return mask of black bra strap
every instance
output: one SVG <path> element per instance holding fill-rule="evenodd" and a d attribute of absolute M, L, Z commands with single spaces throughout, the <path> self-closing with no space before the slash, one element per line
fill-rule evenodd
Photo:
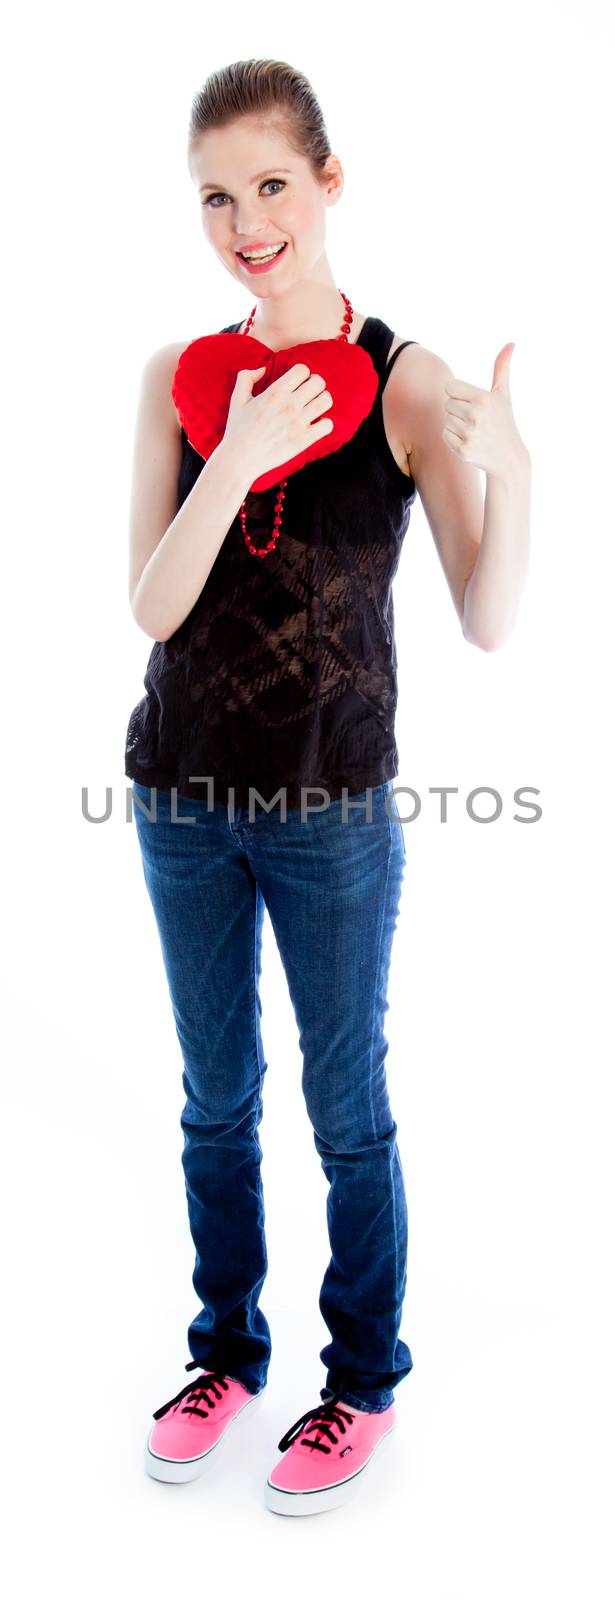
<path fill-rule="evenodd" d="M 401 355 L 407 344 L 418 344 L 418 339 L 405 339 L 391 355 L 391 360 L 385 363 L 381 369 L 380 380 L 380 386 L 378 386 L 378 394 L 384 395 L 384 387 L 388 381 L 389 375 L 396 364 L 397 355 Z"/>
<path fill-rule="evenodd" d="M 391 358 L 386 365 L 382 377 L 382 383 L 381 387 L 383 388 L 394 365 L 398 357 L 405 348 L 410 345 L 416 344 L 418 341 L 407 340 L 401 343 L 394 352 Z"/>

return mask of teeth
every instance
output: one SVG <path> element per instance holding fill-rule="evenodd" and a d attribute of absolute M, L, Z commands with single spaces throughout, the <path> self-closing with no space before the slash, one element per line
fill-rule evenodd
<path fill-rule="evenodd" d="M 243 259 L 257 262 L 273 258 L 276 255 L 285 247 L 282 243 L 277 249 L 264 252 L 249 252 L 251 253 L 240 252 Z"/>

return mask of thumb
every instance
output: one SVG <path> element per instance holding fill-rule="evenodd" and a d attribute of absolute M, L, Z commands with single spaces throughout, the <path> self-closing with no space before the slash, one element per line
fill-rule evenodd
<path fill-rule="evenodd" d="M 244 369 L 240 369 L 237 375 L 238 379 L 242 382 L 246 381 L 250 387 L 255 380 L 263 374 L 265 370 L 265 364 L 258 368 Z"/>
<path fill-rule="evenodd" d="M 495 359 L 492 384 L 492 389 L 499 389 L 510 398 L 510 363 L 515 346 L 514 342 L 510 342 L 501 349 Z"/>

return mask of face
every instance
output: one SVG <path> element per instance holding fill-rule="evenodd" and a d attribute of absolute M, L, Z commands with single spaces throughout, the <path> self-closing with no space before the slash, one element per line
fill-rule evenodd
<path fill-rule="evenodd" d="M 230 125 L 203 133 L 191 157 L 190 170 L 202 209 L 203 228 L 208 242 L 228 272 L 263 297 L 287 293 L 290 286 L 311 274 L 325 253 L 326 208 L 337 203 L 343 188 L 343 174 L 337 157 L 331 155 L 326 167 L 327 182 L 317 183 L 307 160 L 291 149 L 282 132 L 260 119 L 245 116 Z M 238 251 L 259 250 L 281 244 L 285 247 L 272 263 L 252 271 Z"/>

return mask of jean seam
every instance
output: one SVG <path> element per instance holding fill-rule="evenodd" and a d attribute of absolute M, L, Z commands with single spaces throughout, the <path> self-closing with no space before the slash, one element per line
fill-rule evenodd
<path fill-rule="evenodd" d="M 398 1220 L 397 1215 L 395 1185 L 393 1170 L 393 1163 L 396 1141 L 394 1141 L 393 1152 L 386 1148 L 391 1196 L 395 1263 L 393 1288 L 396 1295 L 399 1274 Z M 392 822 L 385 802 L 385 813 L 387 817 L 389 841 L 386 870 L 386 878 L 378 941 L 378 951 L 376 972 L 380 974 L 382 944 L 386 909 L 388 902 L 388 891 L 393 848 Z M 373 1099 L 374 1074 L 373 1069 L 374 1025 L 377 1008 L 377 996 L 375 991 L 372 998 L 372 1021 L 370 1047 L 370 1061 L 369 1082 L 370 1112 L 374 1136 L 379 1137 L 375 1123 Z"/>
<path fill-rule="evenodd" d="M 388 848 L 386 868 L 386 876 L 378 938 L 378 945 L 376 963 L 376 973 L 378 979 L 380 968 L 384 923 L 388 898 L 388 889 L 393 843 L 391 821 L 385 806 L 388 828 Z M 377 1006 L 377 996 L 375 990 L 372 995 L 372 1003 L 370 1047 L 369 1091 L 370 1113 L 373 1134 L 378 1138 L 375 1120 L 373 1098 L 373 1063 L 375 1018 Z"/>
<path fill-rule="evenodd" d="M 254 1120 L 252 1130 L 252 1138 L 256 1140 L 260 1114 L 262 1106 L 263 1074 L 258 1046 L 257 1011 L 257 977 L 256 966 L 257 944 L 258 906 L 259 887 L 255 878 L 254 910 L 253 919 L 253 1007 L 252 1011 L 253 1029 L 253 1043 L 257 1066 L 259 1081 L 259 1087 Z"/>

